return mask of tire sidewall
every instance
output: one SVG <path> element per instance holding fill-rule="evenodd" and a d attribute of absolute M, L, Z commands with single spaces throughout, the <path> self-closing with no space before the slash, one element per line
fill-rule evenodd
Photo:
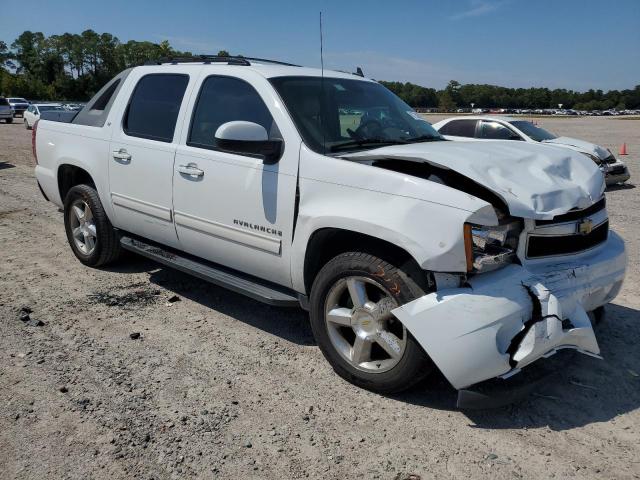
<path fill-rule="evenodd" d="M 329 337 L 325 320 L 325 305 L 327 296 L 332 286 L 341 279 L 352 276 L 368 277 L 389 292 L 399 305 L 405 304 L 424 294 L 424 291 L 401 270 L 374 256 L 356 252 L 350 252 L 336 257 L 326 264 L 317 276 L 313 284 L 310 300 L 310 314 L 312 330 L 317 343 L 323 353 L 336 372 L 345 379 L 367 389 L 383 393 L 398 391 L 407 388 L 427 375 L 432 369 L 432 363 L 417 342 L 407 330 L 407 339 L 405 351 L 401 360 L 389 371 L 378 373 L 367 373 L 352 366 L 336 351 Z"/>

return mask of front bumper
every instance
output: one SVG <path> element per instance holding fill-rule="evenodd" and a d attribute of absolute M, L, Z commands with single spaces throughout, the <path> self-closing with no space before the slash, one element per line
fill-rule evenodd
<path fill-rule="evenodd" d="M 561 349 L 570 348 L 598 358 L 600 351 L 587 313 L 611 301 L 619 292 L 625 275 L 626 261 L 624 242 L 616 233 L 610 232 L 606 242 L 590 252 L 577 256 L 575 260 L 552 260 L 521 265 L 511 265 L 500 270 L 473 277 L 468 282 L 469 287 L 448 289 L 426 295 L 396 309 L 392 312 L 414 336 L 444 375 L 456 389 L 462 389 L 495 377 L 507 378 L 538 359 L 552 355 Z"/>

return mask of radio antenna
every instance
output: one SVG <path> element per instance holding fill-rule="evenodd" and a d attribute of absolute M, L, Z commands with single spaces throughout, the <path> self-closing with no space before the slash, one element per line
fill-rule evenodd
<path fill-rule="evenodd" d="M 325 97 L 324 80 L 324 73 L 323 50 L 323 33 L 322 14 L 322 10 L 319 13 L 320 45 L 320 49 L 321 71 L 321 100 L 319 108 L 319 112 L 320 126 L 322 131 L 323 145 L 323 153 L 326 153 L 325 128 L 324 129 L 323 114 Z"/>

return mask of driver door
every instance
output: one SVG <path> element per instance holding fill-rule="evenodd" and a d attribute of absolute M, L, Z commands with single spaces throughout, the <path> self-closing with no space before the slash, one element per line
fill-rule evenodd
<path fill-rule="evenodd" d="M 280 131 L 266 103 L 254 87 L 256 80 L 249 82 L 237 77 L 209 75 L 203 79 L 199 93 L 191 109 L 194 113 L 177 148 L 173 176 L 174 219 L 181 249 L 194 255 L 249 274 L 287 286 L 291 285 L 289 257 L 293 226 L 298 155 L 299 148 L 293 142 L 285 143 L 283 154 L 277 164 L 265 165 L 262 159 L 253 154 L 221 150 L 214 144 L 214 134 L 223 123 L 239 120 L 253 122 L 263 126 L 271 139 L 280 137 Z"/>

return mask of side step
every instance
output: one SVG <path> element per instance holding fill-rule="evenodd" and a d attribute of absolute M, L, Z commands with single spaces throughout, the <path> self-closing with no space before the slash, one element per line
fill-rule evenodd
<path fill-rule="evenodd" d="M 211 283 L 244 295 L 272 306 L 300 307 L 300 300 L 294 292 L 289 293 L 284 290 L 261 283 L 255 279 L 246 275 L 211 263 L 204 260 L 198 260 L 185 254 L 179 254 L 166 249 L 131 237 L 123 236 L 120 241 L 123 248 L 141 255 L 167 266 L 194 276 Z"/>

